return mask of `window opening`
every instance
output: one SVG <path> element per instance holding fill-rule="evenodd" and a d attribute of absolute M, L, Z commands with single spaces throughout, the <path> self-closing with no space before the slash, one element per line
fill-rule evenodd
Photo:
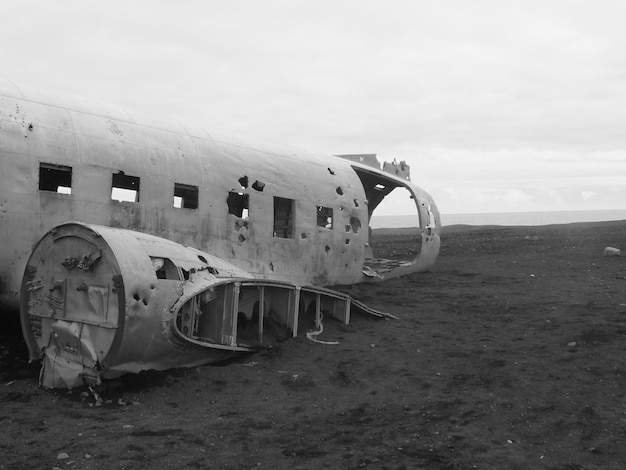
<path fill-rule="evenodd" d="M 274 237 L 285 238 L 294 238 L 294 206 L 295 200 L 278 197 L 274 197 L 274 231 L 273 233 Z"/>
<path fill-rule="evenodd" d="M 111 199 L 114 200 L 128 202 L 139 202 L 139 198 L 140 178 L 132 176 L 125 175 L 123 171 L 113 174 L 112 181 L 112 186 Z"/>
<path fill-rule="evenodd" d="M 177 266 L 168 258 L 150 257 L 155 271 L 156 276 L 158 279 L 179 280 L 182 278 L 181 273 Z"/>
<path fill-rule="evenodd" d="M 40 163 L 39 180 L 39 190 L 50 191 L 63 194 L 71 194 L 72 174 L 72 167 L 60 165 L 44 163 Z"/>
<path fill-rule="evenodd" d="M 173 205 L 175 208 L 196 209 L 198 208 L 198 187 L 196 186 L 175 183 L 174 188 L 174 201 Z"/>
<path fill-rule="evenodd" d="M 333 209 L 328 207 L 317 206 L 317 226 L 329 229 L 333 229 Z"/>
<path fill-rule="evenodd" d="M 247 218 L 249 214 L 249 195 L 240 192 L 230 191 L 228 195 L 227 201 L 229 214 L 234 215 L 240 218 Z"/>

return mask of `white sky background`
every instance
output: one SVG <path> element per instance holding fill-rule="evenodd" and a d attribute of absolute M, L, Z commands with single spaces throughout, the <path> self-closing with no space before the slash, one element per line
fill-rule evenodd
<path fill-rule="evenodd" d="M 0 24 L 0 75 L 15 82 L 114 103 L 141 114 L 183 117 L 208 127 L 328 154 L 377 153 L 380 160 L 406 160 L 411 167 L 412 181 L 432 194 L 442 213 L 596 209 L 626 209 L 626 1 L 593 0 L 351 1 L 245 0 L 215 1 L 116 0 L 16 0 L 3 2 Z M 414 210 L 396 204 L 387 213 L 408 213 Z"/>

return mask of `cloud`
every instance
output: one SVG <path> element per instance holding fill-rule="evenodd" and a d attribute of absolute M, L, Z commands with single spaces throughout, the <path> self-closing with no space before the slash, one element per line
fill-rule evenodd
<path fill-rule="evenodd" d="M 455 213 L 472 212 L 476 213 L 493 212 L 525 212 L 559 210 L 596 210 L 623 209 L 626 196 L 626 177 L 576 178 L 553 178 L 531 179 L 513 179 L 503 182 L 472 180 L 450 181 L 431 181 L 428 188 L 435 199 L 441 212 L 446 213 Z"/>
<path fill-rule="evenodd" d="M 583 200 L 588 201 L 598 196 L 599 194 L 598 192 L 594 191 L 582 191 L 581 194 Z"/>
<path fill-rule="evenodd" d="M 473 210 L 474 200 L 499 212 L 529 207 L 578 208 L 582 203 L 596 207 L 626 205 L 624 194 L 617 186 L 596 187 L 601 178 L 626 177 L 626 136 L 622 124 L 626 119 L 626 33 L 623 27 L 626 3 L 610 1 L 497 1 L 493 0 L 422 2 L 396 0 L 295 2 L 288 0 L 189 1 L 177 3 L 162 0 L 121 2 L 23 0 L 6 4 L 0 22 L 0 48 L 4 67 L 0 74 L 14 81 L 119 104 L 140 114 L 177 116 L 252 137 L 329 154 L 352 153 L 379 153 L 383 159 L 407 160 L 413 169 L 413 181 L 435 192 L 445 206 L 459 212 Z M 599 193 L 585 199 L 581 191 Z"/>

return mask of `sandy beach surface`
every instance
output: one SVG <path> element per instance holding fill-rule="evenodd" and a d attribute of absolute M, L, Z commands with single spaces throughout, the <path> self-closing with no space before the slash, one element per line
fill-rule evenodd
<path fill-rule="evenodd" d="M 277 344 L 275 348 L 238 358 L 221 365 L 137 374 L 104 384 L 96 396 L 83 390 L 48 391 L 37 387 L 39 364 L 28 364 L 17 321 L 6 320 L 0 333 L 0 469 L 9 469 L 403 469 L 545 469 L 566 470 L 626 468 L 626 257 L 605 257 L 602 250 L 609 245 L 626 251 L 626 221 L 529 227 L 453 226 L 444 229 L 440 258 L 433 271 L 381 282 L 341 288 L 374 308 L 396 314 L 398 320 L 381 320 L 354 314 L 348 326 L 327 319 L 320 339 L 340 342 L 336 345 L 316 344 L 303 336 Z M 375 230 L 374 246 L 383 257 L 402 257 L 413 235 L 411 230 Z"/>

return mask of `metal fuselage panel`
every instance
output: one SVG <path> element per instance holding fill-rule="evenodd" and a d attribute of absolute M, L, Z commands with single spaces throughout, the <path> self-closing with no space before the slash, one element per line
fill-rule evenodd
<path fill-rule="evenodd" d="M 0 238 L 0 305 L 16 308 L 19 303 L 19 290 L 26 262 L 36 242 L 51 228 L 68 221 L 74 221 L 130 229 L 151 234 L 208 252 L 258 277 L 312 285 L 348 284 L 360 281 L 368 240 L 368 203 L 363 185 L 350 162 L 338 158 L 243 141 L 205 130 L 197 125 L 170 120 L 154 120 L 133 116 L 121 108 L 60 94 L 49 94 L 17 87 L 0 78 Z M 57 165 L 71 170 L 71 194 L 41 189 L 41 164 Z M 138 201 L 119 202 L 111 198 L 113 175 L 136 178 Z M 196 188 L 197 200 L 190 208 L 174 206 L 177 185 L 186 188 Z M 290 229 L 277 232 L 277 203 L 289 202 L 286 223 Z M 229 193 L 245 201 L 246 217 L 229 206 Z M 318 214 L 320 208 L 332 209 L 332 226 L 320 225 Z M 404 181 L 419 192 L 419 197 L 430 206 L 435 204 L 426 193 Z"/>

